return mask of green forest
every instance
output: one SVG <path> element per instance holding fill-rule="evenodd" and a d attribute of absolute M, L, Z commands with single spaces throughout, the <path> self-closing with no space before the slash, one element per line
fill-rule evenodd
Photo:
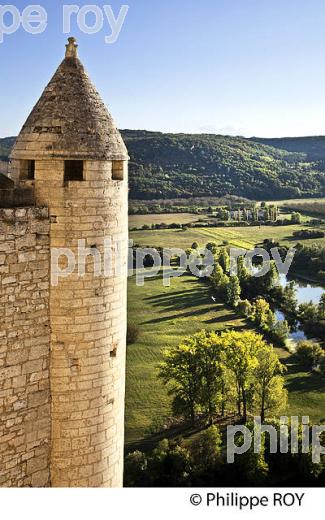
<path fill-rule="evenodd" d="M 130 198 L 140 200 L 171 199 L 186 199 L 192 197 L 222 197 L 226 195 L 234 195 L 256 200 L 269 200 L 325 196 L 325 137 L 286 139 L 271 139 L 267 140 L 256 138 L 249 139 L 209 134 L 168 134 L 138 130 L 123 130 L 122 134 L 130 153 Z M 0 139 L 0 160 L 7 160 L 15 137 Z"/>

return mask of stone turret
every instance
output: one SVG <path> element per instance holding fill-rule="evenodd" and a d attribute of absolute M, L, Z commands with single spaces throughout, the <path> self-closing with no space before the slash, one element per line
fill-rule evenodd
<path fill-rule="evenodd" d="M 36 206 L 48 206 L 50 222 L 50 247 L 69 249 L 76 257 L 76 266 L 73 273 L 50 286 L 49 300 L 50 350 L 49 376 L 51 403 L 51 431 L 49 463 L 50 469 L 50 486 L 121 486 L 123 469 L 124 404 L 126 333 L 127 200 L 128 153 L 112 118 L 84 69 L 77 55 L 77 46 L 74 38 L 69 38 L 65 57 L 22 128 L 11 155 L 11 177 L 17 186 L 28 186 L 34 189 Z M 94 260 L 100 254 L 103 261 L 105 239 L 111 241 L 112 261 L 119 253 L 121 260 L 119 269 L 114 267 L 110 275 L 94 273 Z M 85 274 L 80 274 L 77 243 L 82 239 L 87 250 Z"/>
<path fill-rule="evenodd" d="M 74 38 L 69 38 L 69 43 L 66 47 L 66 56 L 43 93 L 24 125 L 15 144 L 11 156 L 13 162 L 18 159 L 29 159 L 33 160 L 51 158 L 70 159 L 119 160 L 124 161 L 128 159 L 128 154 L 120 134 L 113 120 L 96 89 L 90 80 L 82 64 L 77 56 L 77 46 Z M 14 176 L 15 164 L 12 164 L 11 171 L 13 178 L 17 179 L 18 172 Z"/>

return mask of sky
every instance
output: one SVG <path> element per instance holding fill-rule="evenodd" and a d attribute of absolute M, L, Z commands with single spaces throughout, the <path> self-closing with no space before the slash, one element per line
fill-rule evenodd
<path fill-rule="evenodd" d="M 69 2 L 81 7 L 94 3 L 102 9 L 104 5 L 111 5 L 116 17 L 123 3 L 130 6 L 116 43 L 106 44 L 104 38 L 112 33 L 106 16 L 102 29 L 93 34 L 86 34 L 78 26 L 76 14 L 71 16 L 71 34 L 63 34 L 63 5 L 69 1 L 37 0 L 47 13 L 47 27 L 42 34 L 28 34 L 22 26 L 15 32 L 4 36 L 0 48 L 0 137 L 16 135 L 64 56 L 66 39 L 70 35 L 77 37 L 79 45 L 79 56 L 111 112 L 119 128 L 140 129 L 168 132 L 207 133 L 268 137 L 314 135 L 325 135 L 325 0 L 113 0 Z M 33 2 L 14 0 L 9 2 L 21 12 Z M 9 14 L 0 19 L 0 28 L 13 22 Z M 90 27 L 94 24 L 95 17 L 91 14 L 85 19 Z"/>

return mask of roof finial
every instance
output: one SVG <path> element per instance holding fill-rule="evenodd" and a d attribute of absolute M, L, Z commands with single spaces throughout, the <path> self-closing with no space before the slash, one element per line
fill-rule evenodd
<path fill-rule="evenodd" d="M 74 37 L 69 37 L 68 40 L 69 43 L 66 46 L 66 52 L 65 57 L 68 58 L 76 58 L 78 57 L 78 53 L 77 52 L 78 46 Z"/>

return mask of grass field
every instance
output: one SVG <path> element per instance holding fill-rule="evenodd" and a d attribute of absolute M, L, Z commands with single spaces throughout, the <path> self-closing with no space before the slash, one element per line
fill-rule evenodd
<path fill-rule="evenodd" d="M 213 227 L 205 228 L 189 228 L 185 231 L 176 229 L 139 231 L 130 232 L 130 238 L 137 244 L 144 246 L 148 245 L 154 247 L 179 247 L 185 249 L 191 246 L 194 241 L 198 242 L 200 246 L 204 246 L 208 241 L 214 241 L 221 246 L 224 240 L 228 241 L 230 245 L 249 249 L 254 247 L 256 243 L 261 243 L 266 238 L 272 238 L 281 243 L 292 246 L 298 241 L 292 238 L 292 233 L 302 229 L 304 225 L 291 225 L 289 226 L 279 226 L 239 227 L 217 228 Z M 325 245 L 325 238 L 319 239 L 303 240 L 303 244 L 308 244 L 317 243 Z"/>
<path fill-rule="evenodd" d="M 301 199 L 290 199 L 274 201 L 267 201 L 268 204 L 275 204 L 280 207 L 283 206 L 290 206 L 291 204 L 296 205 L 296 204 L 313 203 L 325 203 L 325 198 L 303 198 Z"/>
<path fill-rule="evenodd" d="M 222 304 L 213 302 L 208 287 L 193 277 L 187 275 L 172 280 L 171 287 L 163 287 L 161 277 L 147 279 L 143 287 L 136 287 L 134 276 L 129 282 L 128 321 L 139 325 L 140 335 L 136 343 L 128 346 L 127 355 L 126 420 L 126 444 L 143 439 L 152 423 L 170 415 L 170 399 L 163 385 L 157 377 L 157 367 L 162 357 L 162 350 L 167 347 L 179 344 L 183 337 L 204 329 L 221 330 L 231 328 L 242 329 L 247 328 L 246 322 L 237 317 L 235 313 Z M 312 421 L 318 421 L 325 417 L 325 381 L 316 374 L 298 371 L 290 354 L 282 349 L 277 349 L 279 356 L 288 365 L 287 384 L 289 392 L 289 402 L 288 415 L 309 415 Z"/>
<path fill-rule="evenodd" d="M 174 223 L 179 224 L 185 225 L 204 220 L 213 220 L 213 217 L 206 214 L 178 213 L 173 213 L 167 214 L 158 214 L 136 215 L 129 215 L 129 229 L 136 228 L 140 229 L 142 226 L 146 225 L 159 224 L 163 223 L 169 225 Z M 281 211 L 280 218 L 284 219 L 285 218 L 290 219 L 291 213 L 285 207 Z M 302 222 L 307 222 L 311 217 L 306 215 L 302 215 Z"/>
<path fill-rule="evenodd" d="M 126 443 L 137 440 L 143 437 L 155 418 L 164 417 L 170 415 L 170 400 L 164 387 L 157 377 L 157 366 L 161 360 L 161 353 L 164 348 L 179 344 L 183 337 L 194 333 L 204 328 L 212 330 L 228 328 L 234 328 L 241 329 L 246 326 L 245 321 L 237 317 L 234 312 L 222 305 L 214 303 L 211 298 L 208 287 L 193 277 L 186 275 L 172 280 L 171 287 L 163 287 L 161 277 L 147 279 L 143 287 L 136 286 L 134 277 L 129 280 L 128 301 L 128 321 L 137 324 L 141 333 L 137 343 L 128 346 L 127 353 L 126 417 Z"/>
<path fill-rule="evenodd" d="M 134 227 L 139 228 L 144 225 L 159 224 L 164 223 L 168 225 L 175 223 L 180 224 L 187 224 L 198 221 L 200 219 L 206 219 L 208 215 L 199 215 L 188 213 L 172 213 L 170 214 L 161 214 L 139 215 L 129 215 L 129 227 L 130 229 Z"/>

